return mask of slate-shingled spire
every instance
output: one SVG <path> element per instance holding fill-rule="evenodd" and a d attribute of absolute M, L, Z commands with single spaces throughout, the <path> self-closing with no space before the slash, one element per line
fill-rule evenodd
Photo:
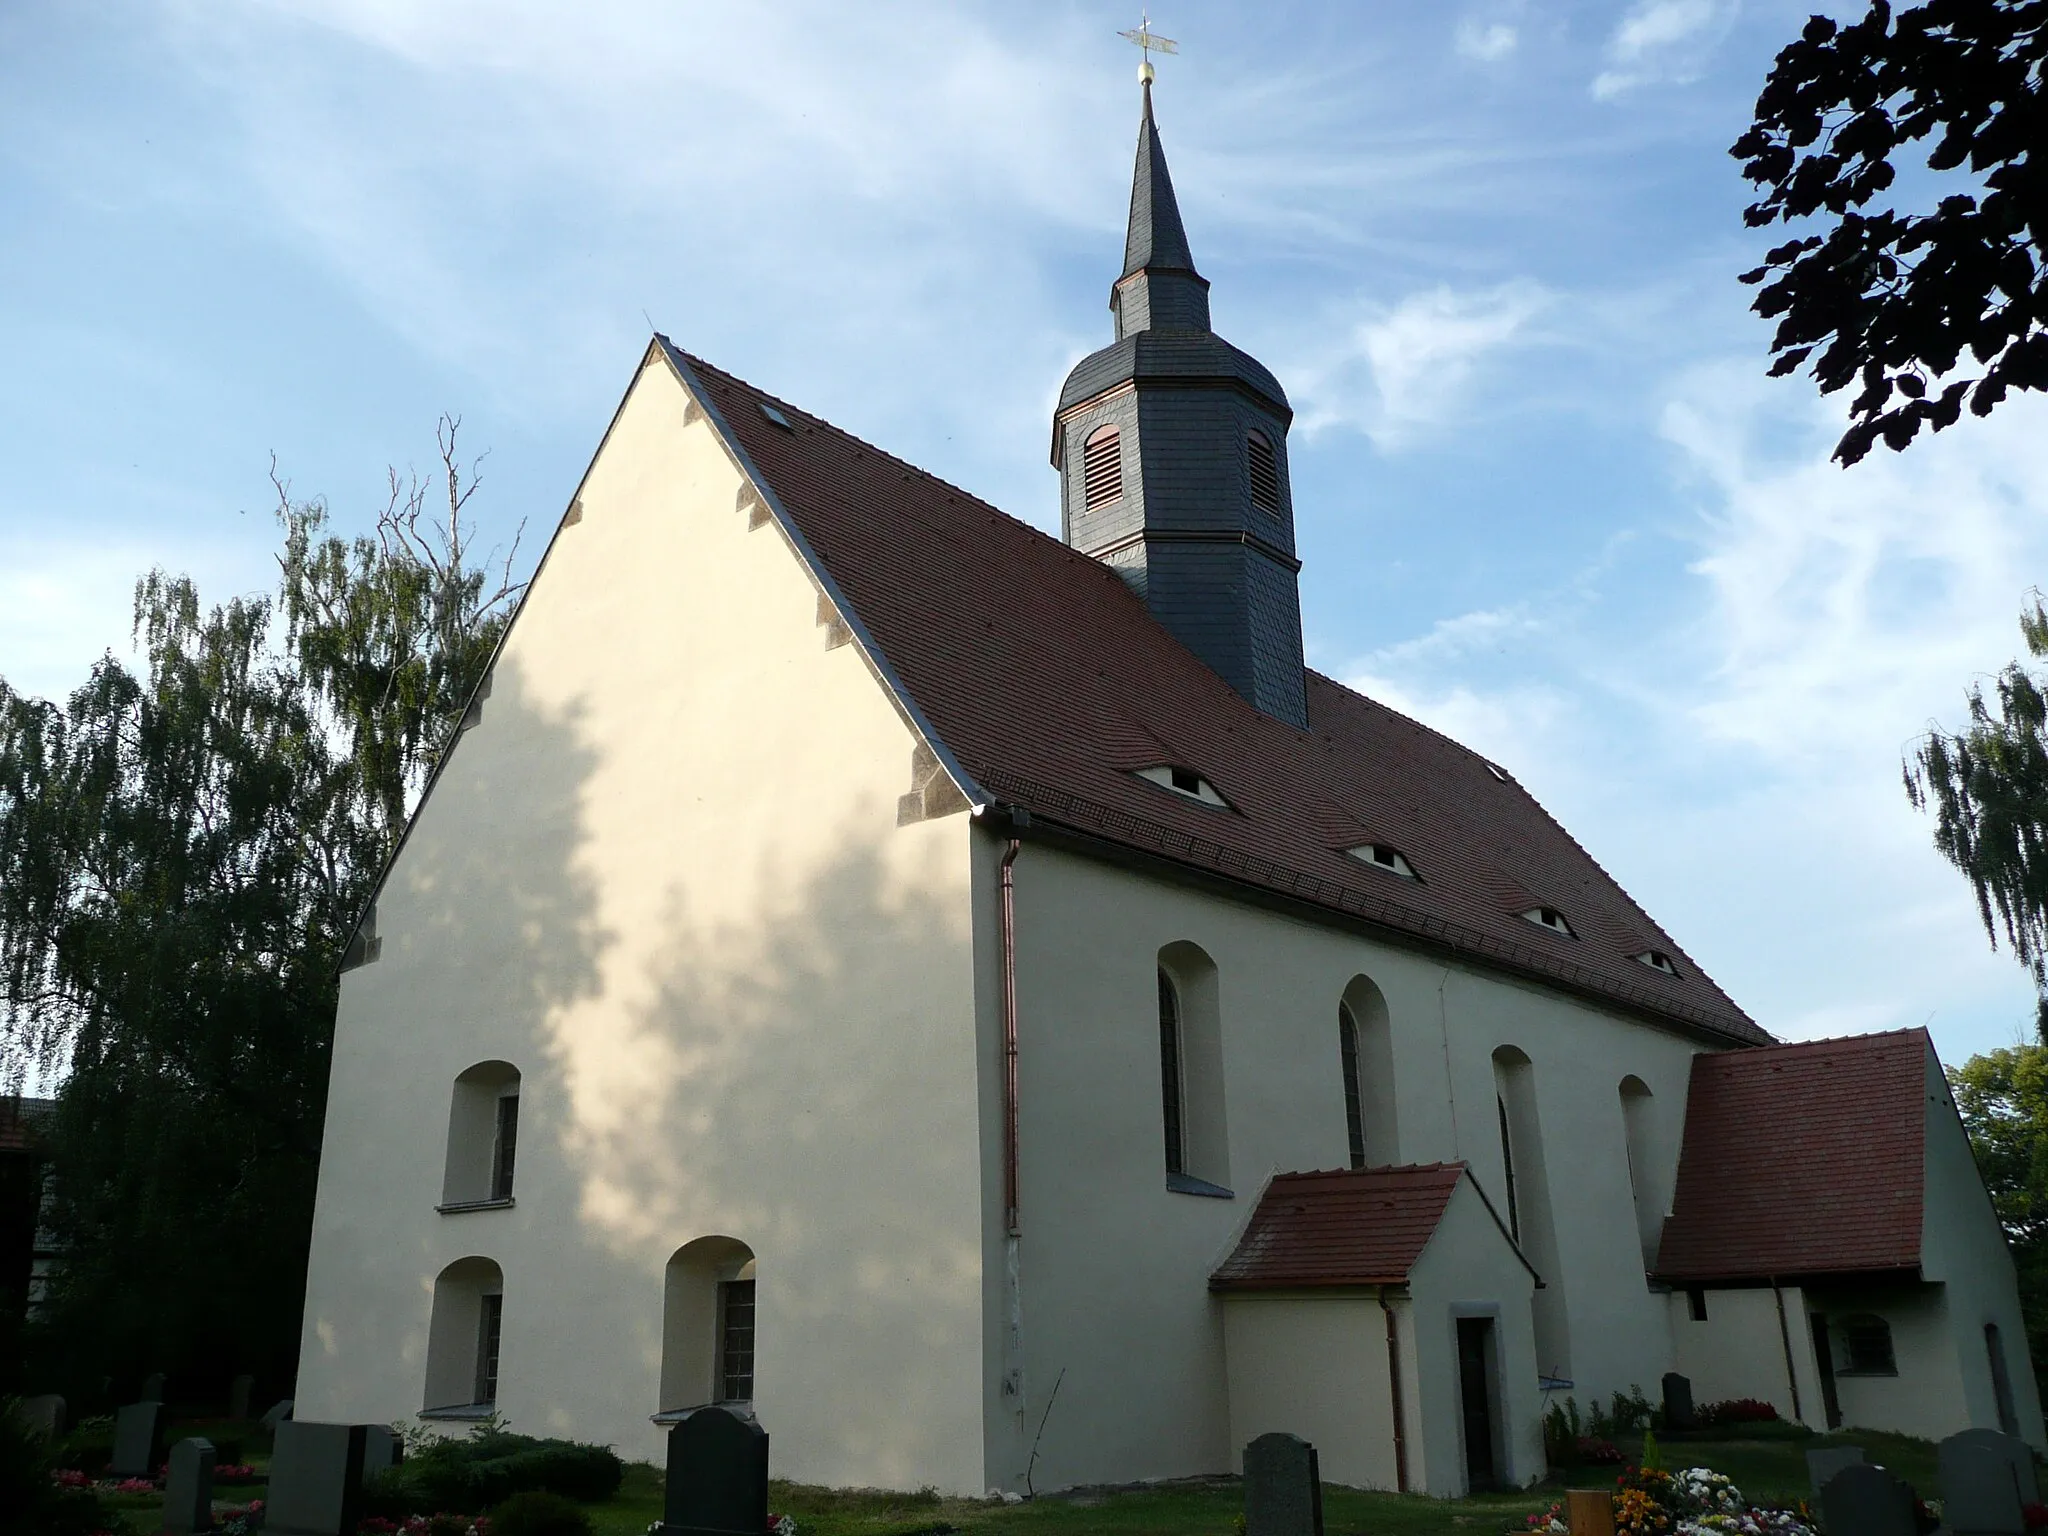
<path fill-rule="evenodd" d="M 1145 83 L 1123 271 L 1109 297 L 1118 340 L 1077 364 L 1063 388 L 1054 423 L 1053 462 L 1062 472 L 1063 533 L 1068 544 L 1117 568 L 1165 627 L 1259 710 L 1301 728 L 1306 724 L 1296 560 L 1285 440 L 1292 413 L 1280 385 L 1260 363 L 1211 332 L 1207 282 L 1195 268 Z"/>

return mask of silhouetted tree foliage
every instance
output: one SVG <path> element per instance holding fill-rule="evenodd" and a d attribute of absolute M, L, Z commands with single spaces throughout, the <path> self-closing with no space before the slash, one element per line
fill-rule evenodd
<path fill-rule="evenodd" d="M 50 1141 L 62 1266 L 36 1333 L 39 1369 L 84 1398 L 160 1368 L 193 1384 L 250 1369 L 282 1385 L 293 1372 L 340 957 L 406 814 L 484 669 L 518 588 L 469 564 L 463 513 L 477 478 L 457 465 L 454 420 L 440 434 L 448 510 L 433 509 L 432 486 L 397 478 L 373 537 L 337 538 L 320 501 L 295 503 L 277 480 L 283 541 L 277 595 L 204 606 L 191 580 L 153 571 L 138 583 L 133 617 L 140 669 L 107 655 L 62 707 L 0 688 L 0 1054 L 16 1082 L 30 1069 L 62 1081 Z"/>
<path fill-rule="evenodd" d="M 1905 766 L 1905 789 L 1916 808 L 1935 812 L 1935 847 L 1970 880 L 1988 936 L 1995 948 L 2002 933 L 2019 959 L 2032 969 L 2038 990 L 2048 1000 L 2048 700 L 2041 681 L 2016 661 L 1997 677 L 1995 709 L 1979 685 L 1968 692 L 1969 726 L 1959 733 L 1929 731 Z M 2022 616 L 2020 628 L 2034 657 L 2048 656 L 2048 609 L 2037 595 L 2032 611 Z M 2042 1020 L 2048 1023 L 2048 1001 L 2043 1002 Z"/>
<path fill-rule="evenodd" d="M 1756 105 L 1755 123 L 1730 149 L 1764 194 L 1745 214 L 1750 227 L 1824 217 L 1833 227 L 1780 244 L 1742 281 L 1763 284 L 1753 308 L 1777 320 L 1772 376 L 1809 365 L 1823 393 L 1860 385 L 1836 458 L 1853 465 L 1879 440 L 1903 450 L 1924 423 L 1938 430 L 1956 422 L 1966 402 L 1973 414 L 1986 415 L 2013 389 L 2048 389 L 2048 282 L 2043 243 L 2048 231 L 2048 117 L 2043 108 L 2043 66 L 2048 63 L 2048 0 L 1936 0 L 1899 12 L 1877 0 L 1863 19 L 1846 27 L 1819 15 L 1778 56 Z M 1894 156 L 1931 137 L 1926 166 L 1957 187 L 1926 212 L 1903 212 L 1880 201 L 1895 182 Z"/>

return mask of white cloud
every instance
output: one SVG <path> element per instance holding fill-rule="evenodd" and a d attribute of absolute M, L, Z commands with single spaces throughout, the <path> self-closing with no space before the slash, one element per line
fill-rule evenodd
<path fill-rule="evenodd" d="M 1618 25 L 1605 48 L 1606 66 L 1593 82 L 1592 94 L 1605 101 L 1644 85 L 1663 82 L 1685 82 L 1698 78 L 1705 70 L 1708 56 L 1733 22 L 1737 7 L 1733 0 L 1638 0 Z"/>
<path fill-rule="evenodd" d="M 1337 346 L 1295 364 L 1289 371 L 1301 409 L 1298 425 L 1310 433 L 1345 425 L 1366 432 L 1382 449 L 1398 450 L 1456 423 L 1469 407 L 1489 358 L 1524 340 L 1527 324 L 1551 302 L 1551 294 L 1535 282 L 1519 279 L 1481 290 L 1461 292 L 1442 286 L 1412 295 L 1393 307 L 1336 330 Z"/>
<path fill-rule="evenodd" d="M 1480 62 L 1490 63 L 1502 60 L 1515 52 L 1519 42 L 1518 29 L 1501 21 L 1483 22 L 1472 16 L 1460 21 L 1455 34 L 1455 47 L 1460 56 Z"/>

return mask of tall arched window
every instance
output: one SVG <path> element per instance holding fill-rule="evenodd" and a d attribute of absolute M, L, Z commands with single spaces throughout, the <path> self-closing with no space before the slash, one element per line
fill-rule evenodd
<path fill-rule="evenodd" d="M 504 1284 L 501 1268 L 490 1258 L 470 1256 L 450 1264 L 435 1278 L 430 1319 L 423 1412 L 450 1415 L 480 1415 L 494 1409 L 499 1393 Z"/>
<path fill-rule="evenodd" d="M 455 1079 L 452 1096 L 442 1203 L 444 1209 L 509 1203 L 513 1197 L 521 1075 L 515 1067 L 504 1061 L 486 1061 L 468 1068 Z"/>
<path fill-rule="evenodd" d="M 1282 504 L 1276 451 L 1272 442 L 1263 432 L 1255 429 L 1247 433 L 1247 453 L 1252 503 L 1259 510 L 1275 514 L 1280 512 Z"/>
<path fill-rule="evenodd" d="M 1524 1051 L 1506 1044 L 1493 1053 L 1497 1111 L 1508 1218 L 1514 1237 L 1543 1283 L 1534 1295 L 1533 1316 L 1538 1369 L 1544 1375 L 1561 1378 L 1571 1377 L 1566 1288 L 1555 1231 L 1533 1065 Z"/>
<path fill-rule="evenodd" d="M 1084 503 L 1089 511 L 1117 501 L 1123 493 L 1119 429 L 1112 425 L 1104 425 L 1091 432 L 1085 440 L 1083 453 Z"/>
<path fill-rule="evenodd" d="M 1653 1132 L 1654 1101 L 1650 1089 L 1641 1079 L 1630 1074 L 1621 1081 L 1619 1088 L 1628 1171 L 1639 1238 L 1646 1270 L 1654 1265 L 1664 1214 L 1660 1169 Z"/>
<path fill-rule="evenodd" d="M 707 1235 L 682 1246 L 670 1259 L 665 1270 L 660 1412 L 668 1415 L 711 1403 L 751 1403 L 754 1396 L 756 1308 L 756 1260 L 751 1248 L 734 1238 Z"/>
<path fill-rule="evenodd" d="M 1227 1195 L 1229 1172 L 1218 979 L 1215 965 L 1198 946 L 1183 942 L 1163 947 L 1157 959 L 1159 1060 L 1165 1159 L 1169 1187 L 1188 1193 Z"/>
<path fill-rule="evenodd" d="M 1345 1101 L 1348 1151 L 1352 1167 L 1379 1166 L 1398 1162 L 1397 1111 L 1389 1017 L 1386 1001 L 1378 986 L 1367 976 L 1355 977 L 1343 994 L 1338 1011 L 1340 1055 Z"/>

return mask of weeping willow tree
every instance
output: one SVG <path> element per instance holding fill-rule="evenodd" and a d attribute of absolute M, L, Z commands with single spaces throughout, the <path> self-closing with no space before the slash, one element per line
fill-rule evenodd
<path fill-rule="evenodd" d="M 1987 934 L 1995 949 L 2002 936 L 2016 957 L 2031 970 L 2037 989 L 2037 1029 L 2048 1044 L 2048 698 L 2041 679 L 2016 660 L 1995 679 L 1996 706 L 1977 685 L 1968 692 L 1969 725 L 1960 733 L 1929 732 L 1904 767 L 1905 790 L 1914 807 L 1935 814 L 1935 846 L 1970 881 Z M 2048 609 L 2039 594 L 2019 622 L 2029 652 L 2035 658 L 2048 657 Z"/>
<path fill-rule="evenodd" d="M 282 538 L 276 594 L 205 605 L 191 580 L 154 570 L 135 589 L 133 666 L 107 654 L 63 704 L 22 696 L 0 679 L 0 1070 L 61 1084 L 50 1138 L 56 1235 L 65 1257 L 31 1341 L 36 1372 L 82 1400 L 131 1389 L 136 1376 L 163 1369 L 195 1391 L 246 1369 L 283 1388 L 295 1359 L 339 960 L 381 865 L 484 668 L 517 596 L 508 556 L 491 571 L 470 562 L 466 513 L 479 481 L 456 457 L 456 421 L 443 419 L 436 480 L 391 478 L 391 495 L 371 535 L 337 537 L 321 501 L 294 501 L 272 466 Z"/>

